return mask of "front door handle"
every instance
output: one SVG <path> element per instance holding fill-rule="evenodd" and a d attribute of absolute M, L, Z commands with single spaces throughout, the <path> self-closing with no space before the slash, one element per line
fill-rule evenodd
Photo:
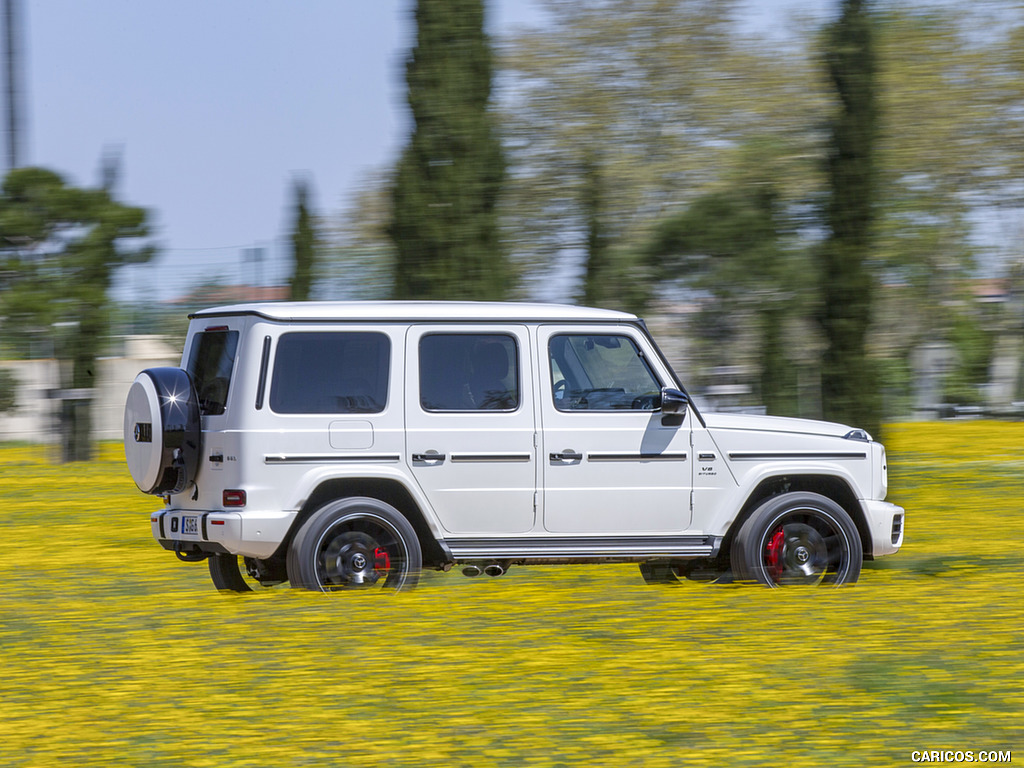
<path fill-rule="evenodd" d="M 550 461 L 554 463 L 570 463 L 582 461 L 583 455 L 570 449 L 566 449 L 559 453 L 553 453 L 549 454 Z"/>
<path fill-rule="evenodd" d="M 424 453 L 416 453 L 412 454 L 412 459 L 414 463 L 439 464 L 445 462 L 446 455 L 432 450 Z"/>

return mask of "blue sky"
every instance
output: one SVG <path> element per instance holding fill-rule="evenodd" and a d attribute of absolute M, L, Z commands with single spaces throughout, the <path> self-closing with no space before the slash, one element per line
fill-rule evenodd
<path fill-rule="evenodd" d="M 287 230 L 290 183 L 296 173 L 309 174 L 319 213 L 339 212 L 369 172 L 390 162 L 401 148 L 407 128 L 401 63 L 413 36 L 411 0 L 88 0 L 22 0 L 26 46 L 25 73 L 26 163 L 52 168 L 80 186 L 98 185 L 100 159 L 106 147 L 122 152 L 121 199 L 153 209 L 155 235 L 164 249 L 229 250 L 275 241 Z M 839 0 L 750 0 L 749 23 L 753 29 L 779 29 L 792 12 L 823 15 Z M 490 31 L 500 35 L 516 25 L 541 23 L 544 17 L 532 0 L 495 0 L 488 6 Z"/>

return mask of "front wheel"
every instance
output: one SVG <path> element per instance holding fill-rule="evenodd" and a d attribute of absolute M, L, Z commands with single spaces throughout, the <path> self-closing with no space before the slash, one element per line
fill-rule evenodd
<path fill-rule="evenodd" d="M 743 524 L 732 545 L 731 560 L 735 576 L 742 580 L 752 580 L 771 587 L 798 585 L 818 585 L 837 586 L 856 582 L 861 571 L 863 550 L 859 533 L 848 513 L 833 500 L 815 493 L 795 492 L 772 497 L 761 504 Z"/>
<path fill-rule="evenodd" d="M 677 573 L 679 568 L 670 561 L 664 560 L 651 560 L 639 563 L 639 570 L 646 584 L 670 584 L 678 582 Z"/>
<path fill-rule="evenodd" d="M 287 561 L 288 576 L 292 586 L 327 592 L 340 590 L 381 588 L 398 590 L 414 588 L 422 566 L 422 552 L 416 533 L 407 519 L 392 506 L 373 498 L 354 497 L 334 501 L 317 510 L 302 526 L 290 545 Z"/>

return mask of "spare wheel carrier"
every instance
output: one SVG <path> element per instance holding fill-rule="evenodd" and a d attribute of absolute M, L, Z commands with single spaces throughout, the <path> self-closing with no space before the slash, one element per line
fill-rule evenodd
<path fill-rule="evenodd" d="M 159 495 L 180 493 L 193 485 L 200 458 L 202 437 L 198 396 L 190 375 L 182 368 L 162 367 L 147 369 L 138 374 L 129 391 L 125 407 L 124 426 L 124 441 L 126 460 L 133 479 L 142 492 Z"/>

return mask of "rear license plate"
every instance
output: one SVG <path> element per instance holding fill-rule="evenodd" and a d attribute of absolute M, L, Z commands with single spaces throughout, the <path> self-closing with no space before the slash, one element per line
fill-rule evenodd
<path fill-rule="evenodd" d="M 198 516 L 182 516 L 182 533 L 188 535 L 199 535 L 199 520 Z"/>

